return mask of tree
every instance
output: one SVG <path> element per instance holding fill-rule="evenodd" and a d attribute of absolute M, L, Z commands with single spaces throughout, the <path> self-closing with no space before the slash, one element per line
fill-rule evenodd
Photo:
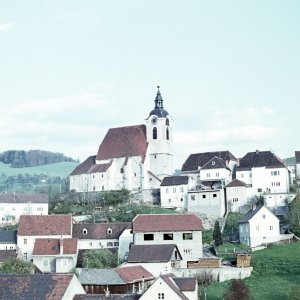
<path fill-rule="evenodd" d="M 224 296 L 224 300 L 251 300 L 253 299 L 249 288 L 242 279 L 233 279 L 228 289 L 225 291 Z"/>
<path fill-rule="evenodd" d="M 222 235 L 220 228 L 219 222 L 220 221 L 216 220 L 214 226 L 213 235 L 213 239 L 215 243 L 216 248 L 217 247 L 223 244 L 223 240 Z"/>
<path fill-rule="evenodd" d="M 95 250 L 90 250 L 85 252 L 83 256 L 83 267 L 86 268 L 113 268 L 117 266 L 118 265 L 118 261 L 117 254 L 115 254 L 111 252 L 107 249 L 99 249 Z"/>
<path fill-rule="evenodd" d="M 31 274 L 32 272 L 32 267 L 31 263 L 27 262 L 24 261 L 17 258 L 10 258 L 6 260 L 0 268 L 0 273 L 15 274 Z"/>

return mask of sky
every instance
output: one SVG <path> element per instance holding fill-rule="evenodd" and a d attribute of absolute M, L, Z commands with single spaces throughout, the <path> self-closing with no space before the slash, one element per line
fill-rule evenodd
<path fill-rule="evenodd" d="M 270 150 L 282 158 L 294 156 L 294 150 L 300 150 L 299 128 L 300 103 L 300 1 L 253 0 L 249 1 L 177 0 L 80 0 L 2 0 L 0 7 L 0 151 L 38 149 L 63 153 L 81 161 L 92 155 L 96 155 L 99 146 L 109 128 L 132 125 L 143 124 L 154 106 L 156 86 L 160 85 L 165 108 L 173 118 L 174 167 L 179 169 L 190 154 L 211 151 L 230 150 L 237 158 L 256 150 Z"/>

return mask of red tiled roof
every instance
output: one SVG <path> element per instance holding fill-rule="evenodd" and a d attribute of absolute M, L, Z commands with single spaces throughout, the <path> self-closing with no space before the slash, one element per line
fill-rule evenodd
<path fill-rule="evenodd" d="M 44 238 L 46 239 L 36 239 L 35 242 L 33 251 L 33 255 L 59 255 L 60 253 L 60 248 L 61 240 L 59 239 L 50 239 Z M 68 238 L 70 239 L 64 239 L 62 240 L 63 244 L 63 254 L 76 254 L 77 252 L 77 245 L 78 239 L 72 238 Z"/>
<path fill-rule="evenodd" d="M 134 218 L 133 223 L 133 232 L 143 232 L 166 231 L 189 231 L 193 230 L 196 231 L 203 230 L 202 223 L 201 219 L 196 216 L 197 215 L 191 214 L 149 214 L 145 215 L 138 215 Z"/>
<path fill-rule="evenodd" d="M 123 280 L 129 283 L 130 282 L 142 281 L 143 279 L 145 280 L 154 279 L 155 277 L 144 268 L 143 267 L 138 265 L 139 266 L 120 267 L 116 269 L 116 272 L 120 275 Z"/>
<path fill-rule="evenodd" d="M 19 220 L 18 235 L 21 236 L 30 236 L 35 235 L 39 236 L 56 235 L 72 235 L 72 215 L 21 215 Z"/>
<path fill-rule="evenodd" d="M 137 156 L 145 156 L 148 145 L 146 135 L 146 125 L 135 125 L 133 126 L 122 127 L 109 129 L 99 148 L 96 158 L 96 160 L 104 160 L 114 158 L 126 157 Z"/>

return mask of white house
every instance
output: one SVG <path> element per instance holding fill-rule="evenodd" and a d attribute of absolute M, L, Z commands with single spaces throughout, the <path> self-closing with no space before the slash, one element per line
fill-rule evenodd
<path fill-rule="evenodd" d="M 71 272 L 72 269 L 76 267 L 78 250 L 77 245 L 78 240 L 73 238 L 61 239 L 55 238 L 57 239 L 44 239 L 36 239 L 35 242 L 32 254 L 33 263 L 41 272 L 46 273 L 66 273 Z"/>
<path fill-rule="evenodd" d="M 289 175 L 289 171 L 283 161 L 273 153 L 270 151 L 256 151 L 247 153 L 244 157 L 240 159 L 239 165 L 236 171 L 236 178 L 244 182 L 251 188 L 251 192 L 253 196 L 255 195 L 270 194 L 283 193 L 288 194 L 290 186 Z"/>
<path fill-rule="evenodd" d="M 6 225 L 11 224 L 17 224 L 19 221 L 20 215 L 48 215 L 48 205 L 49 199 L 46 194 L 31 194 L 13 193 L 11 194 L 0 194 L 0 224 Z"/>
<path fill-rule="evenodd" d="M 167 275 L 162 275 L 158 277 L 150 287 L 140 298 L 140 300 L 166 299 L 179 300 L 198 300 L 198 286 L 196 278 L 178 278 L 171 274 L 165 274 Z"/>
<path fill-rule="evenodd" d="M 193 214 L 147 214 L 143 215 L 138 215 L 132 220 L 133 241 L 134 245 L 159 245 L 176 244 L 182 256 L 184 262 L 197 260 L 197 259 L 202 257 L 202 232 L 203 228 L 201 219 Z"/>
<path fill-rule="evenodd" d="M 232 174 L 236 167 L 238 161 L 236 157 L 229 151 L 216 151 L 214 152 L 210 152 L 191 154 L 186 160 L 183 165 L 181 170 L 181 174 L 188 176 L 194 179 L 198 185 L 202 183 L 202 181 L 213 182 L 209 185 L 219 182 L 223 186 L 229 182 L 232 178 Z"/>
<path fill-rule="evenodd" d="M 183 210 L 187 208 L 187 194 L 188 190 L 194 187 L 195 183 L 193 179 L 186 176 L 170 176 L 164 178 L 162 182 L 160 187 L 160 191 L 161 207 L 170 208 L 182 209 Z"/>
<path fill-rule="evenodd" d="M 225 201 L 224 189 L 198 188 L 200 189 L 196 189 L 188 191 L 187 202 L 187 212 L 194 213 L 203 214 L 220 218 L 224 216 L 226 210 Z"/>
<path fill-rule="evenodd" d="M 87 249 L 103 249 L 105 248 L 118 249 L 119 245 L 119 238 L 122 233 L 131 223 L 98 223 L 94 224 L 90 223 L 83 223 L 79 224 L 73 224 L 73 230 L 72 234 L 73 238 L 78 238 L 78 250 Z"/>
<path fill-rule="evenodd" d="M 163 100 L 159 88 L 155 100 L 155 106 L 146 120 L 146 124 L 114 128 L 109 129 L 107 133 L 99 147 L 98 152 L 96 156 L 91 156 L 85 161 L 74 169 L 70 176 L 70 189 L 79 192 L 118 190 L 125 188 L 129 190 L 135 190 L 159 188 L 162 179 L 173 174 L 173 156 L 172 147 L 173 141 L 172 124 L 172 120 L 169 114 L 163 107 Z"/>
<path fill-rule="evenodd" d="M 236 179 L 234 179 L 228 184 L 227 184 L 226 188 L 227 208 L 229 212 L 239 212 L 241 207 L 248 204 L 248 203 L 250 199 L 249 190 L 249 186 L 244 182 L 240 180 Z"/>
<path fill-rule="evenodd" d="M 19 222 L 17 240 L 17 246 L 19 254 L 22 256 L 24 260 L 29 261 L 32 259 L 32 253 L 34 248 L 35 240 L 38 239 L 61 239 L 72 238 L 72 215 L 43 215 L 39 216 L 29 215 L 22 215 Z"/>
<path fill-rule="evenodd" d="M 4 231 L 0 231 L 0 250 L 16 250 L 17 244 L 17 231 L 15 230 L 2 230 Z"/>
<path fill-rule="evenodd" d="M 166 274 L 170 273 L 175 269 L 185 267 L 182 263 L 182 256 L 178 248 L 175 244 L 153 244 L 149 245 L 131 245 L 128 256 L 126 259 L 126 264 L 120 266 L 141 266 L 149 272 L 155 276 L 159 276 L 161 274 Z"/>
<path fill-rule="evenodd" d="M 252 209 L 242 217 L 239 221 L 239 232 L 240 242 L 247 244 L 250 247 L 255 247 L 266 244 L 271 243 L 278 242 L 280 239 L 280 235 L 279 220 L 267 207 L 263 206 L 257 207 L 254 205 Z"/>

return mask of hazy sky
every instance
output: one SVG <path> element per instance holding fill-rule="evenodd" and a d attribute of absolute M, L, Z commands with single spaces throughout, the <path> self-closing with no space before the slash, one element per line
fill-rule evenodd
<path fill-rule="evenodd" d="M 85 0 L 29 0 L 25 1 L 3 0 L 0 4 L 0 152 L 11 149 L 39 149 L 53 151 L 84 160 L 87 156 L 96 154 L 99 145 L 109 128 L 143 123 L 153 108 L 156 91 L 156 85 L 160 84 L 165 108 L 174 119 L 174 143 L 175 167 L 179 169 L 189 154 L 208 151 L 230 150 L 238 158 L 253 150 L 272 150 L 282 158 L 292 156 L 295 150 L 300 150 L 299 128 L 300 108 L 300 1 L 253 0 L 249 1 L 177 0 Z"/>

